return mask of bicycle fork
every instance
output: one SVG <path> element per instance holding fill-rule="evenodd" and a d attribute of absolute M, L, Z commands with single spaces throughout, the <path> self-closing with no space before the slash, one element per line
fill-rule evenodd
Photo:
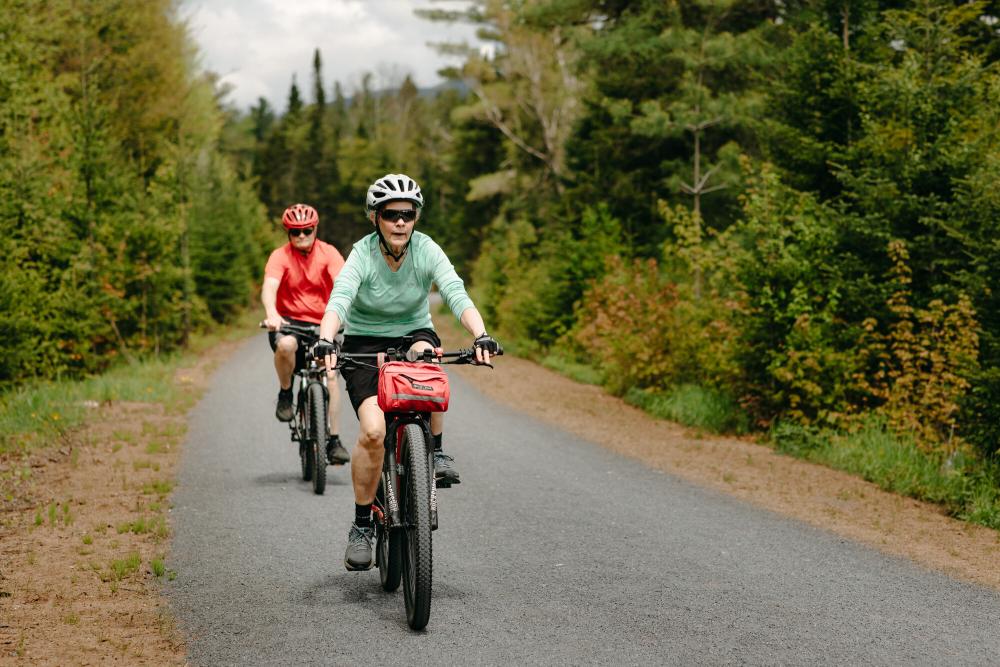
<path fill-rule="evenodd" d="M 396 454 L 398 450 L 399 433 L 409 422 L 401 422 L 395 421 L 387 430 L 385 441 L 385 451 L 386 463 L 383 467 L 382 478 L 386 496 L 386 509 L 389 514 L 389 527 L 404 527 L 400 512 L 396 476 L 404 476 L 408 473 L 407 466 L 398 462 Z M 432 439 L 428 420 L 420 420 L 419 423 L 423 432 L 425 443 L 425 454 L 428 458 L 428 473 L 430 477 L 430 513 L 431 529 L 435 531 L 438 527 L 438 510 L 436 486 L 434 477 Z"/>

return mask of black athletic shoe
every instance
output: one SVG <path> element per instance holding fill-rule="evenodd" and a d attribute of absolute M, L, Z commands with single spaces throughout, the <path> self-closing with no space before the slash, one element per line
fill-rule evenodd
<path fill-rule="evenodd" d="M 329 438 L 326 448 L 327 461 L 332 465 L 342 465 L 347 463 L 351 460 L 351 456 L 347 449 L 342 444 L 338 436 L 334 435 Z"/>
<path fill-rule="evenodd" d="M 374 529 L 370 527 L 359 528 L 356 524 L 352 524 L 348 537 L 348 545 L 346 550 L 344 563 L 347 570 L 351 571 L 370 570 L 374 564 L 373 549 Z"/>
<path fill-rule="evenodd" d="M 292 403 L 292 390 L 290 388 L 286 390 L 280 390 L 278 396 L 276 411 L 275 415 L 278 420 L 284 422 L 288 422 L 293 419 L 294 411 Z"/>
<path fill-rule="evenodd" d="M 434 465 L 435 479 L 438 486 L 447 486 L 460 483 L 459 474 L 454 464 L 453 458 L 439 450 L 435 450 L 434 455 Z"/>

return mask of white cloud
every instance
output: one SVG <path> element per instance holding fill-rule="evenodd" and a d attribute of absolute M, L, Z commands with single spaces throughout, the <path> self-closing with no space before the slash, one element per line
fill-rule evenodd
<path fill-rule="evenodd" d="M 313 50 L 319 47 L 323 61 L 323 77 L 328 96 L 334 80 L 340 81 L 349 94 L 365 71 L 376 74 L 375 85 L 390 83 L 409 72 L 419 86 L 431 86 L 441 82 L 435 71 L 458 60 L 445 58 L 428 46 L 428 42 L 459 41 L 476 42 L 474 26 L 430 22 L 416 17 L 412 11 L 418 7 L 441 7 L 425 0 L 182 0 L 181 11 L 200 50 L 202 66 L 219 74 L 224 82 L 235 87 L 229 99 L 240 108 L 246 108 L 263 96 L 279 109 L 284 109 L 292 76 L 296 75 L 302 95 L 311 100 Z"/>

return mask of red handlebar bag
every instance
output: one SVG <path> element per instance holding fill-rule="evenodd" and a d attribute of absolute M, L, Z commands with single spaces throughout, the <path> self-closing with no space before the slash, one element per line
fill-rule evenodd
<path fill-rule="evenodd" d="M 448 377 L 439 365 L 427 363 L 416 363 L 393 361 L 380 366 L 377 398 L 379 407 L 385 412 L 443 412 L 447 410 L 450 396 Z"/>

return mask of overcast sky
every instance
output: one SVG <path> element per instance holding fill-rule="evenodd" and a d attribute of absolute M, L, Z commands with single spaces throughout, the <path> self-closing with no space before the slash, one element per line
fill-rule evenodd
<path fill-rule="evenodd" d="M 284 110 L 293 73 L 307 102 L 312 100 L 312 54 L 316 47 L 321 51 L 325 87 L 329 98 L 334 80 L 340 81 L 347 95 L 358 86 L 363 72 L 375 74 L 374 88 L 395 84 L 408 72 L 420 87 L 430 87 L 442 81 L 435 71 L 460 60 L 441 56 L 428 46 L 428 42 L 454 41 L 476 43 L 473 25 L 429 22 L 413 15 L 415 7 L 447 8 L 461 6 L 461 3 L 426 0 L 181 0 L 180 13 L 190 26 L 192 36 L 200 47 L 202 67 L 220 74 L 223 81 L 236 87 L 227 99 L 243 110 L 264 96 L 279 110 Z"/>

